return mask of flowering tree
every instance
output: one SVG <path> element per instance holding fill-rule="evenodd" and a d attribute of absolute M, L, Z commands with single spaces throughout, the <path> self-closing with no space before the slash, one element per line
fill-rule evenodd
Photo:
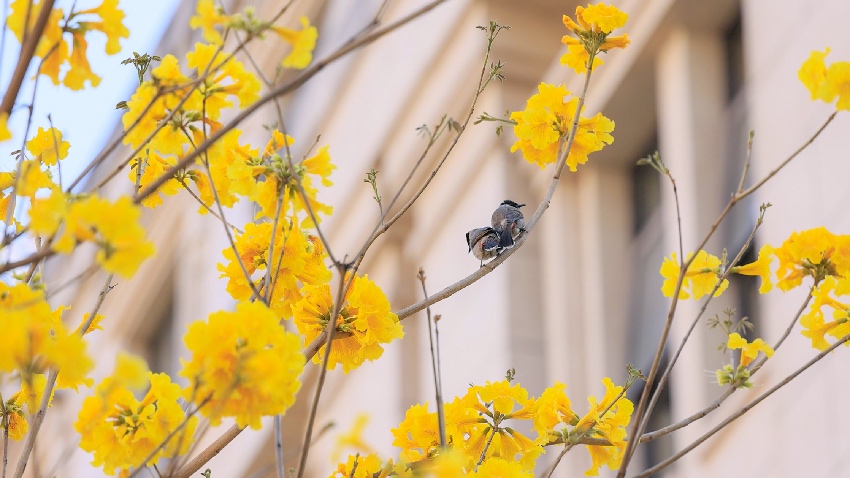
<path fill-rule="evenodd" d="M 305 465 L 325 372 L 340 367 L 347 372 L 383 356 L 383 345 L 403 337 L 402 320 L 473 284 L 512 257 L 544 216 L 565 167 L 578 175 L 591 154 L 613 142 L 614 123 L 602 114 L 581 115 L 595 69 L 603 67 L 602 53 L 630 45 L 628 36 L 614 33 L 626 26 L 628 14 L 602 3 L 577 8 L 573 17 L 564 15 L 566 52 L 560 62 L 584 78 L 584 86 L 577 96 L 561 85 L 541 84 L 522 109 L 502 118 L 481 114 L 476 122 L 507 124 L 518 138 L 511 149 L 552 176 L 544 199 L 520 229 L 514 247 L 498 249 L 498 255 L 479 270 L 423 301 L 395 311 L 377 283 L 360 270 L 374 240 L 396 224 L 429 184 L 439 166 L 407 203 L 397 205 L 399 190 L 388 204 L 382 204 L 374 171 L 367 174 L 383 217 L 352 260 L 334 255 L 321 230 L 321 221 L 333 212 L 317 195 L 331 184 L 334 167 L 327 144 L 296 159 L 289 150 L 297 139 L 288 135 L 280 108 L 276 126 L 261 149 L 241 141 L 237 125 L 264 104 L 271 103 L 309 81 L 321 68 L 425 14 L 442 0 L 431 3 L 394 24 L 383 25 L 356 38 L 324 59 L 313 61 L 312 53 L 319 32 L 306 17 L 298 30 L 273 25 L 289 6 L 271 20 L 261 20 L 250 9 L 229 14 L 210 0 L 199 0 L 191 28 L 201 29 L 205 40 L 186 55 L 184 64 L 175 56 L 136 55 L 126 61 L 138 69 L 139 87 L 123 107 L 123 134 L 120 140 L 133 151 L 126 160 L 116 159 L 125 175 L 105 177 L 103 183 L 75 191 L 84 174 L 109 157 L 112 144 L 70 186 L 63 187 L 59 164 L 69 156 L 69 144 L 57 128 L 42 126 L 13 138 L 6 126 L 24 80 L 37 82 L 43 76 L 70 89 L 96 87 L 100 80 L 85 57 L 89 35 L 105 34 L 107 54 L 119 53 L 121 39 L 129 36 L 117 0 L 87 10 L 53 8 L 53 1 L 15 0 L 5 25 L 21 42 L 21 55 L 0 106 L 0 141 L 21 141 L 14 171 L 0 172 L 0 219 L 4 222 L 2 247 L 34 240 L 35 252 L 0 262 L 0 377 L 17 392 L 1 397 L 4 477 L 9 440 L 24 442 L 13 476 L 22 477 L 55 389 L 70 389 L 87 394 L 74 425 L 81 446 L 107 474 L 134 477 L 150 466 L 163 476 L 192 476 L 246 427 L 261 428 L 261 417 L 275 416 L 280 438 L 280 418 L 295 402 L 300 375 L 310 361 L 321 371 L 303 439 L 297 476 L 306 474 Z M 629 368 L 628 380 L 619 385 L 602 376 L 602 398 L 588 397 L 589 407 L 576 407 L 566 393 L 566 384 L 556 382 L 534 398 L 509 373 L 504 380 L 470 386 L 466 394 L 443 403 L 438 367 L 435 367 L 436 406 L 413 404 L 392 434 L 401 451 L 397 458 L 379 457 L 376 453 L 349 456 L 330 476 L 533 476 L 538 460 L 547 450 L 557 453 L 550 475 L 565 454 L 576 446 L 586 448 L 593 460 L 587 475 L 597 475 L 601 466 L 624 475 L 636 447 L 707 416 L 738 388 L 753 386 L 753 376 L 789 336 L 798 320 L 805 336 L 822 352 L 692 444 L 637 476 L 647 476 L 671 464 L 850 338 L 849 307 L 840 297 L 850 294 L 850 237 L 818 228 L 795 233 L 779 246 L 763 246 L 755 263 L 739 264 L 769 205 L 762 206 L 761 216 L 744 247 L 731 258 L 702 250 L 716 228 L 738 202 L 752 194 L 796 156 L 797 152 L 749 189 L 743 188 L 745 178 L 701 244 L 686 255 L 683 244 L 661 264 L 662 293 L 672 299 L 656 355 L 648 372 Z M 179 374 L 189 383 L 183 388 L 165 373 L 152 373 L 138 356 L 118 355 L 113 374 L 96 384 L 88 376 L 95 363 L 86 349 L 86 334 L 97 333 L 103 318 L 98 312 L 115 276 L 130 278 L 156 251 L 140 223 L 141 209 L 162 206 L 162 195 L 189 194 L 199 204 L 201 214 L 212 214 L 222 225 L 230 245 L 215 260 L 236 305 L 191 325 L 183 340 L 190 353 Z M 647 422 L 680 352 L 687 345 L 687 335 L 663 369 L 661 360 L 679 301 L 706 298 L 690 329 L 698 324 L 710 300 L 728 288 L 728 274 L 743 274 L 762 278 L 761 294 L 804 286 L 810 291 L 784 335 L 774 344 L 741 336 L 747 321 L 714 321 L 727 335 L 726 348 L 741 352 L 716 372 L 716 382 L 727 391 L 708 408 L 665 428 L 647 433 Z M 96 249 L 96 264 L 109 274 L 97 305 L 73 332 L 62 322 L 65 306 L 50 307 L 37 265 L 57 254 L 70 254 L 85 242 Z M 826 63 L 827 51 L 813 53 L 798 72 L 811 97 L 850 110 L 850 62 Z M 506 27 L 493 22 L 481 28 L 487 46 L 471 109 L 463 121 L 443 120 L 430 132 L 424 158 L 440 135 L 454 134 L 454 143 L 439 161 L 442 166 L 475 114 L 478 97 L 493 80 L 504 81 L 501 63 L 490 60 L 491 45 Z M 283 42 L 290 52 L 280 65 L 299 71 L 290 81 L 274 83 L 245 65 L 254 63 L 245 47 L 254 41 Z M 216 426 L 225 417 L 237 423 L 208 448 L 191 454 L 195 433 L 202 419 Z M 104 182 L 128 181 L 134 194 L 109 201 L 96 193 Z M 226 217 L 236 203 L 253 203 L 257 215 L 247 224 L 233 224 Z M 675 177 L 656 153 L 641 161 L 668 178 L 675 191 Z M 645 386 L 637 404 L 626 398 L 626 390 L 639 379 L 654 386 Z M 155 467 L 163 459 L 170 459 L 167 471 Z"/>

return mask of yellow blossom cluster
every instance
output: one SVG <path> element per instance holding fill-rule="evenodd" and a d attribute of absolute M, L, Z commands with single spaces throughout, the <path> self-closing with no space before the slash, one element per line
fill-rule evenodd
<path fill-rule="evenodd" d="M 771 358 L 774 352 L 773 348 L 768 345 L 763 339 L 757 338 L 750 342 L 745 339 L 738 332 L 734 332 L 729 334 L 727 339 L 726 348 L 730 350 L 741 350 L 740 357 L 740 361 L 736 369 L 730 363 L 715 372 L 717 383 L 722 386 L 732 383 L 736 383 L 740 386 L 746 388 L 750 388 L 754 385 L 749 381 L 750 373 L 748 366 L 760 353 L 764 354 L 766 358 Z"/>
<path fill-rule="evenodd" d="M 562 65 L 567 65 L 579 74 L 586 73 L 589 67 L 592 71 L 604 62 L 597 56 L 599 52 L 606 52 L 614 48 L 625 48 L 630 42 L 628 35 L 609 36 L 612 31 L 625 25 L 629 16 L 615 7 L 600 3 L 586 7 L 576 6 L 575 21 L 567 15 L 563 15 L 563 23 L 576 37 L 567 35 L 562 38 L 562 43 L 566 45 L 568 50 L 560 60 Z"/>
<path fill-rule="evenodd" d="M 619 466 L 626 444 L 626 429 L 633 411 L 633 405 L 624 395 L 623 387 L 615 386 L 609 378 L 604 378 L 605 394 L 601 400 L 593 396 L 589 397 L 590 411 L 581 418 L 573 411 L 563 383 L 556 383 L 544 391 L 540 398 L 529 397 L 528 392 L 518 384 L 513 385 L 507 380 L 470 387 L 465 395 L 445 404 L 446 437 L 448 449 L 441 449 L 436 413 L 428 413 L 427 405 L 415 405 L 408 410 L 404 420 L 393 432 L 394 444 L 402 449 L 401 458 L 404 462 L 442 470 L 434 476 L 532 476 L 535 461 L 544 451 L 544 446 L 580 442 L 585 438 L 606 440 L 611 445 L 587 445 L 593 463 L 586 475 L 597 475 L 602 465 L 615 469 Z M 532 440 L 514 428 L 523 420 L 530 421 L 538 436 Z"/>
<path fill-rule="evenodd" d="M 222 311 L 211 314 L 206 322 L 197 321 L 191 324 L 184 340 L 192 355 L 189 361 L 184 362 L 180 375 L 188 379 L 189 383 L 183 393 L 184 398 L 200 405 L 202 414 L 208 417 L 213 425 L 219 424 L 222 417 L 235 417 L 238 426 L 260 429 L 262 416 L 282 414 L 294 403 L 296 394 L 300 388 L 298 377 L 303 369 L 305 361 L 298 337 L 282 328 L 276 315 L 260 302 L 241 302 L 233 313 Z"/>
<path fill-rule="evenodd" d="M 696 255 L 687 270 L 679 294 L 679 299 L 693 298 L 698 299 L 712 292 L 719 282 L 719 277 L 722 273 L 721 268 L 722 264 L 719 258 L 704 251 L 700 250 Z M 676 253 L 672 253 L 670 257 L 665 258 L 660 270 L 661 275 L 665 278 L 661 291 L 667 297 L 672 297 L 681 269 Z M 714 295 L 716 297 L 722 294 L 728 286 L 728 280 L 723 280 Z M 692 259 L 692 253 L 687 256 L 687 260 Z"/>
<path fill-rule="evenodd" d="M 381 357 L 383 353 L 382 345 L 405 336 L 398 318 L 391 310 L 389 302 L 381 289 L 366 276 L 356 276 L 344 297 L 336 321 L 336 329 L 340 337 L 334 340 L 328 360 L 328 369 L 334 369 L 339 363 L 345 372 L 352 370 L 368 360 L 373 361 Z M 292 306 L 292 315 L 296 326 L 305 339 L 305 344 L 309 344 L 324 331 L 331 319 L 334 309 L 334 299 L 331 294 L 330 286 L 326 284 L 306 285 L 301 291 L 302 298 Z M 327 347 L 323 346 L 313 358 L 314 363 L 321 364 Z"/>
<path fill-rule="evenodd" d="M 81 197 L 66 194 L 59 190 L 53 190 L 49 197 L 35 199 L 30 210 L 30 222 L 31 232 L 43 236 L 56 236 L 51 246 L 54 251 L 66 254 L 71 253 L 79 242 L 89 242 L 97 245 L 96 261 L 106 270 L 128 278 L 133 276 L 143 261 L 154 254 L 154 245 L 145 239 L 145 231 L 139 222 L 141 211 L 134 205 L 129 197 L 121 197 L 115 202 L 93 195 Z"/>
<path fill-rule="evenodd" d="M 94 394 L 85 399 L 74 427 L 80 435 L 80 448 L 94 454 L 93 466 L 103 466 L 104 474 L 113 475 L 118 471 L 125 477 L 131 469 L 156 464 L 159 459 L 175 457 L 187 453 L 193 441 L 193 434 L 197 424 L 197 417 L 187 417 L 179 401 L 181 393 L 180 386 L 172 382 L 169 376 L 163 373 L 150 373 L 142 360 L 120 354 L 114 373 L 95 387 Z M 130 389 L 143 390 L 149 387 L 140 401 Z"/>
<path fill-rule="evenodd" d="M 172 55 L 166 55 L 158 66 L 151 71 L 152 79 L 141 84 L 127 103 L 128 110 L 122 118 L 126 133 L 123 141 L 136 149 L 144 145 L 163 155 L 180 155 L 202 143 L 209 132 L 218 130 L 222 110 L 233 106 L 233 99 L 238 100 L 239 107 L 244 107 L 256 101 L 259 97 L 260 83 L 256 76 L 245 69 L 244 65 L 216 45 L 197 43 L 194 50 L 186 55 L 188 67 L 194 69 L 199 78 L 197 86 L 181 70 L 177 58 Z"/>
<path fill-rule="evenodd" d="M 58 184 L 54 181 L 54 176 L 51 168 L 57 166 L 58 162 L 66 158 L 69 153 L 70 143 L 64 140 L 62 132 L 55 128 L 47 128 L 39 127 L 36 135 L 26 142 L 26 150 L 30 156 L 21 158 L 19 169 L 15 171 L 0 173 L 0 221 L 5 222 L 8 215 L 10 225 L 14 225 L 19 230 L 23 230 L 23 224 L 17 220 L 9 209 L 13 206 L 15 197 L 23 197 L 32 200 L 44 190 L 61 191 Z"/>
<path fill-rule="evenodd" d="M 835 101 L 837 110 L 850 110 L 850 61 L 838 61 L 826 66 L 825 58 L 831 50 L 827 48 L 822 52 L 813 50 L 798 72 L 798 77 L 810 93 L 812 100 L 821 100 L 827 103 L 831 103 Z"/>
<path fill-rule="evenodd" d="M 599 113 L 589 118 L 579 116 L 576 129 L 572 131 L 578 108 L 584 104 L 576 97 L 570 97 L 570 93 L 563 84 L 557 86 L 542 82 L 538 87 L 538 93 L 528 98 L 525 110 L 515 111 L 510 114 L 510 120 L 514 125 L 514 132 L 518 139 L 511 147 L 511 152 L 519 150 L 527 161 L 544 168 L 551 163 L 556 163 L 564 153 L 563 149 L 569 146 L 566 162 L 572 172 L 576 172 L 578 164 L 586 164 L 589 154 L 601 150 L 613 141 L 614 122 Z M 586 7 L 577 6 L 575 22 L 568 15 L 563 16 L 564 25 L 577 36 L 565 35 L 562 40 L 568 50 L 561 59 L 561 63 L 572 68 L 579 74 L 586 73 L 589 65 L 591 70 L 603 62 L 596 56 L 613 48 L 624 48 L 630 43 L 627 35 L 608 37 L 612 31 L 625 25 L 629 16 L 615 7 L 602 4 L 597 4 Z M 571 144 L 567 145 L 567 137 L 574 136 Z"/>
<path fill-rule="evenodd" d="M 529 97 L 525 110 L 512 112 L 509 118 L 515 122 L 514 133 L 519 139 L 511 146 L 511 153 L 519 149 L 527 161 L 543 168 L 557 161 L 565 140 L 569 135 L 579 102 L 578 98 L 574 97 L 567 99 L 571 93 L 563 85 L 555 86 L 542 82 L 538 87 L 538 93 Z M 580 117 L 576 134 L 566 162 L 571 171 L 576 172 L 578 164 L 586 164 L 589 154 L 600 150 L 613 142 L 612 132 L 614 128 L 614 122 L 597 112 L 592 118 Z"/>
<path fill-rule="evenodd" d="M 241 301 L 248 301 L 257 293 L 266 300 L 272 311 L 280 317 L 288 318 L 292 316 L 292 306 L 302 298 L 302 287 L 319 285 L 328 283 L 333 275 L 324 263 L 326 255 L 319 239 L 302 231 L 298 226 L 280 221 L 276 230 L 273 223 L 269 222 L 246 224 L 244 233 L 235 238 L 235 253 L 232 247 L 225 248 L 222 252 L 227 263 L 218 265 L 221 276 L 227 278 L 226 290 L 234 299 Z M 274 244 L 270 250 L 273 238 Z"/>
<path fill-rule="evenodd" d="M 86 352 L 86 346 L 80 334 L 70 333 L 62 323 L 62 312 L 67 308 L 59 307 L 53 311 L 45 299 L 43 290 L 34 289 L 25 284 L 8 285 L 0 281 L 0 328 L 3 332 L 0 336 L 0 374 L 12 373 L 19 375 L 24 382 L 30 381 L 32 375 L 46 373 L 49 369 L 58 370 L 57 387 L 77 389 L 79 385 L 91 386 L 92 382 L 86 375 L 93 366 L 93 362 Z"/>
<path fill-rule="evenodd" d="M 53 392 L 57 389 L 72 389 L 76 391 L 80 385 L 91 386 L 93 382 L 87 375 L 94 363 L 86 351 L 86 345 L 79 333 L 69 332 L 62 323 L 62 313 L 68 307 L 62 307 L 52 310 L 45 299 L 43 291 L 20 283 L 12 285 L 0 282 L 0 346 L 0 375 L 11 377 L 20 382 L 20 389 L 0 406 L 0 416 L 12 440 L 21 440 L 29 430 L 27 415 L 34 415 L 39 409 L 47 381 L 46 372 L 58 373 L 54 387 L 51 391 L 48 405 L 52 405 Z"/>
<path fill-rule="evenodd" d="M 51 11 L 43 33 L 36 47 L 35 55 L 43 60 L 38 71 L 47 76 L 56 84 L 60 84 L 60 75 L 64 65 L 68 65 L 61 82 L 70 89 L 77 90 L 84 89 L 86 80 L 94 87 L 99 85 L 101 78 L 92 71 L 86 55 L 88 43 L 87 34 L 92 31 L 99 31 L 106 36 L 105 52 L 110 55 L 118 53 L 121 49 L 119 39 L 129 37 L 129 30 L 123 25 L 124 13 L 118 7 L 118 0 L 104 0 L 98 7 L 76 11 L 72 9 L 66 16 L 62 9 L 56 8 Z M 37 18 L 46 2 L 26 0 L 14 0 L 11 4 L 11 13 L 5 23 L 21 42 L 25 31 L 30 32 L 34 26 Z M 70 33 L 72 49 L 65 37 L 65 33 Z M 24 25 L 27 18 L 28 24 Z"/>
<path fill-rule="evenodd" d="M 301 227 L 311 227 L 313 221 L 308 211 L 312 210 L 318 222 L 325 215 L 331 215 L 333 208 L 316 200 L 318 190 L 312 181 L 320 181 L 324 187 L 332 186 L 329 176 L 336 167 L 332 164 L 327 146 L 320 147 L 316 154 L 299 162 L 292 161 L 289 151 L 295 140 L 277 130 L 273 130 L 262 154 L 229 144 L 226 137 L 210 151 L 211 159 L 210 171 L 218 196 L 225 206 L 231 205 L 242 195 L 260 206 L 255 219 L 271 219 L 288 218 L 294 222 L 301 221 Z M 303 189 L 309 205 L 305 203 L 299 188 Z"/>
<path fill-rule="evenodd" d="M 814 347 L 822 351 L 830 345 L 824 337 L 828 335 L 838 340 L 850 333 L 850 327 L 847 323 L 849 306 L 834 297 L 850 295 L 850 235 L 837 235 L 822 227 L 792 233 L 778 248 L 767 244 L 760 250 L 757 260 L 749 264 L 732 267 L 730 272 L 744 275 L 759 276 L 762 281 L 759 291 L 765 293 L 771 291 L 775 280 L 779 290 L 788 291 L 802 285 L 804 278 L 811 277 L 813 281 L 812 292 L 814 299 L 808 313 L 802 316 L 803 335 L 811 339 Z M 686 272 L 679 295 L 680 299 L 692 298 L 697 299 L 710 293 L 717 286 L 725 266 L 719 258 L 700 250 Z M 665 258 L 660 271 L 665 280 L 661 290 L 665 296 L 672 297 L 680 271 L 680 265 L 674 252 L 670 258 Z M 754 350 L 760 350 L 770 357 L 765 344 L 760 342 L 746 343 L 733 336 L 729 338 L 728 348 L 742 348 L 742 366 L 746 366 L 755 356 Z M 833 308 L 833 321 L 827 321 L 822 311 L 823 305 Z M 714 296 L 719 296 L 729 284 L 724 279 Z M 772 270 L 773 261 L 779 262 L 776 270 Z M 734 372 L 730 365 L 728 373 Z M 729 380 L 718 380 L 725 383 Z"/>
<path fill-rule="evenodd" d="M 205 40 L 213 44 L 222 44 L 224 39 L 219 29 L 232 29 L 241 30 L 251 35 L 261 35 L 267 30 L 271 30 L 291 46 L 291 52 L 281 61 L 281 66 L 285 68 L 302 69 L 307 67 L 312 62 L 312 55 L 318 35 L 316 27 L 311 25 L 307 17 L 300 17 L 301 30 L 274 25 L 257 19 L 253 7 L 247 7 L 242 13 L 227 15 L 221 7 L 216 6 L 212 0 L 199 0 L 196 9 L 196 15 L 190 19 L 190 27 L 194 29 L 201 29 Z"/>

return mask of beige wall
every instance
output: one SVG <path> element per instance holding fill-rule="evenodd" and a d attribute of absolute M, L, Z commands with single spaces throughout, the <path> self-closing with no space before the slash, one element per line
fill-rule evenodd
<path fill-rule="evenodd" d="M 642 234 L 634 234 L 633 163 L 655 144 L 678 181 L 686 251 L 695 247 L 729 196 L 729 177 L 737 177 L 741 154 L 729 155 L 727 126 L 745 108 L 744 128 L 757 130 L 751 179 L 760 178 L 803 142 L 831 112 L 827 106 L 810 102 L 795 73 L 810 50 L 833 47 L 832 59 L 850 59 L 846 21 L 850 16 L 850 4 L 841 0 L 824 1 L 814 10 L 808 2 L 752 0 L 742 1 L 745 74 L 743 93 L 731 106 L 726 100 L 724 34 L 736 15 L 735 1 L 648 0 L 615 2 L 631 15 L 627 29 L 633 43 L 627 50 L 608 54 L 591 87 L 586 113 L 602 111 L 616 122 L 615 144 L 574 173 L 564 177 L 549 210 L 522 249 L 494 273 L 432 308 L 439 315 L 445 398 L 464 393 L 468 384 L 501 379 L 508 368 L 517 368 L 517 379 L 535 395 L 556 380 L 566 383 L 576 411 L 585 411 L 587 394 L 600 394 L 602 376 L 622 382 L 628 360 L 646 371 L 667 304 L 660 296 L 659 256 L 677 249 L 675 211 L 669 189 L 663 181 L 660 202 Z M 478 110 L 495 114 L 522 108 L 539 81 L 564 82 L 575 92 L 580 78 L 558 64 L 562 14 L 575 8 L 555 1 L 453 0 L 387 38 L 336 63 L 287 100 L 287 127 L 302 148 L 320 133 L 336 165 L 334 187 L 321 196 L 336 208 L 325 226 L 336 256 L 353 255 L 379 215 L 369 187 L 361 180 L 374 167 L 386 202 L 425 145 L 414 129 L 423 123 L 433 125 L 444 113 L 461 120 L 467 110 L 483 53 L 484 35 L 473 27 L 494 19 L 515 28 L 499 37 L 493 56 L 506 62 L 506 82 L 493 84 L 481 98 Z M 535 206 L 541 199 L 550 174 L 508 152 L 514 137 L 509 129 L 498 139 L 491 124 L 470 127 L 429 189 L 394 230 L 377 241 L 362 269 L 386 291 L 396 311 L 421 298 L 416 272 L 423 265 L 431 294 L 478 269 L 462 238 L 467 230 L 486 224 L 493 209 L 506 197 Z M 831 357 L 675 465 L 667 476 L 841 476 L 847 466 L 848 441 L 840 439 L 850 420 L 844 406 L 850 395 L 838 357 Z M 146 321 L 138 306 L 157 302 L 163 292 L 155 284 L 173 283 L 175 351 L 187 323 L 230 305 L 210 258 L 226 246 L 220 226 L 213 218 L 196 216 L 191 202 L 177 200 L 187 206 L 151 220 L 152 230 L 168 226 L 169 234 L 159 238 L 160 256 L 125 287 L 134 292 L 108 299 L 105 312 L 126 321 L 94 346 L 109 358 L 116 343 L 133 343 L 134 334 L 151 334 L 131 324 Z M 386 456 L 394 456 L 389 429 L 397 425 L 410 405 L 434 400 L 423 312 L 405 320 L 406 339 L 388 346 L 382 359 L 348 374 L 330 372 L 317 423 L 336 422 L 339 431 L 347 429 L 357 411 L 370 412 L 369 441 Z M 824 224 L 837 233 L 847 232 L 847 119 L 841 115 L 822 138 L 753 199 L 741 204 L 735 228 L 750 228 L 760 202 L 773 203 L 757 242 L 779 244 L 791 231 Z M 710 403 L 722 390 L 710 381 L 724 359 L 714 348 L 722 337 L 700 325 L 693 343 L 680 360 L 670 386 L 672 418 L 677 420 Z M 797 332 L 760 373 L 754 390 L 739 392 L 714 416 L 678 432 L 666 446 L 676 451 L 815 354 Z M 300 2 L 320 30 L 317 59 L 348 39 L 383 2 L 329 2 Z M 211 464 L 216 476 L 246 476 L 271 462 L 270 421 L 261 432 L 246 432 Z M 760 300 L 762 336 L 773 342 L 803 298 L 800 290 L 784 295 L 778 291 Z M 317 442 L 311 454 L 311 476 L 327 476 L 332 435 Z M 584 450 L 575 450 L 561 464 L 561 476 L 578 476 L 590 464 Z M 286 447 L 296 448 L 302 436 L 303 407 L 288 415 Z M 260 124 L 275 121 L 270 110 L 243 128 L 255 146 L 265 142 Z M 670 342 L 677 344 L 698 305 L 682 305 Z M 422 1 L 392 1 L 384 19 L 389 23 L 418 7 Z M 724 230 L 709 246 L 714 253 L 740 246 L 735 230 Z M 444 140 L 424 163 L 410 188 L 420 183 L 447 145 Z M 260 47 L 254 51 L 270 72 L 280 59 L 278 50 Z M 709 309 L 708 317 L 739 301 L 731 291 Z M 94 279 L 69 295 L 89 299 L 101 285 Z M 312 376 L 307 381 L 302 400 L 312 395 Z M 78 452 L 73 462 L 82 467 L 89 459 Z M 245 211 L 232 215 L 234 223 L 248 219 Z M 645 464 L 637 457 L 632 471 Z M 189 48 L 185 40 L 172 48 Z"/>

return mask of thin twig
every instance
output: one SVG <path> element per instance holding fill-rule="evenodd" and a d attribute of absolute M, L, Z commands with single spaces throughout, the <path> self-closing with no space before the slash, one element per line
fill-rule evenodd
<path fill-rule="evenodd" d="M 719 277 L 713 289 L 708 295 L 685 334 L 657 384 L 645 412 L 642 416 L 643 423 L 641 423 L 639 429 L 642 434 L 648 425 L 648 421 L 651 415 L 664 387 L 665 387 L 670 374 L 693 331 L 703 316 L 716 293 L 727 279 L 733 268 L 739 263 L 743 256 L 750 246 L 757 231 L 763 222 L 764 213 L 766 209 L 764 208 L 760 211 L 760 215 L 747 239 L 731 262 L 726 266 L 723 274 Z"/>
<path fill-rule="evenodd" d="M 812 144 L 815 140 L 833 120 L 837 116 L 837 111 L 832 113 L 817 131 L 802 145 L 778 166 L 770 172 L 759 182 L 742 193 L 737 195 L 738 199 L 742 199 L 753 193 L 774 176 L 789 163 L 805 150 L 808 146 Z"/>
<path fill-rule="evenodd" d="M 440 447 L 446 447 L 446 439 L 445 420 L 440 375 L 438 371 L 435 347 L 435 343 L 432 331 L 432 319 L 430 307 L 426 307 L 427 321 L 430 349 L 431 360 L 436 398 L 436 404 L 440 442 Z M 423 294 L 426 300 L 428 296 L 425 283 L 426 278 L 424 268 L 420 266 L 418 276 L 421 283 Z"/>
<path fill-rule="evenodd" d="M 636 419 L 635 424 L 629 438 L 618 473 L 616 478 L 623 478 L 629 462 L 633 455 L 636 444 L 635 440 L 643 433 L 641 426 L 645 426 L 646 421 L 643 416 L 648 395 L 652 385 L 657 368 L 660 363 L 660 357 L 666 345 L 666 334 L 672 321 L 678 301 L 678 295 L 684 279 L 684 274 L 697 255 L 693 254 L 691 258 L 680 267 L 680 274 L 673 295 L 664 331 L 649 374 L 649 378 L 634 415 Z M 718 228 L 721 223 L 736 204 L 753 193 L 794 159 L 820 135 L 835 117 L 836 113 L 833 113 L 806 142 L 775 168 L 767 174 L 765 178 L 755 185 L 740 193 L 733 194 L 726 206 L 712 225 L 709 231 L 696 249 L 701 251 Z"/>
<path fill-rule="evenodd" d="M 345 271 L 343 267 L 338 266 L 340 277 L 340 285 L 337 292 L 337 296 L 333 306 L 333 310 L 326 328 L 326 332 L 327 337 L 324 354 L 313 400 L 308 418 L 303 445 L 298 468 L 296 478 L 303 478 L 306 466 L 306 462 L 310 446 L 312 432 L 318 408 L 318 404 L 321 394 L 326 376 L 333 343 L 333 339 L 337 326 L 337 321 L 342 310 L 342 305 L 345 295 Z"/>
<path fill-rule="evenodd" d="M 4 114 L 10 114 L 15 101 L 26 76 L 26 72 L 34 55 L 37 46 L 41 38 L 52 11 L 55 0 L 45 0 L 39 4 L 40 10 L 35 22 L 31 31 L 27 29 L 27 23 L 24 24 L 24 36 L 18 61 L 3 98 L 2 103 L 0 103 L 0 115 Z M 32 2 L 28 3 L 31 7 Z"/>
<path fill-rule="evenodd" d="M 751 163 L 753 141 L 754 135 L 754 131 L 750 131 L 748 136 L 748 140 L 746 150 L 745 163 L 742 172 L 738 187 L 736 191 L 736 195 L 742 193 Z"/>
<path fill-rule="evenodd" d="M 740 409 L 733 413 L 723 421 L 679 452 L 667 459 L 637 475 L 633 478 L 645 478 L 650 476 L 665 468 L 687 454 L 716 433 L 724 428 L 778 390 L 789 383 L 803 372 L 826 356 L 840 345 L 850 341 L 850 335 L 846 335 L 827 349 L 820 353 L 804 365 L 761 395 Z"/>
<path fill-rule="evenodd" d="M 35 444 L 35 440 L 43 422 L 50 399 L 59 371 L 57 368 L 50 368 L 48 374 L 40 404 L 34 418 L 31 422 L 31 427 L 27 435 L 14 476 L 14 478 L 21 478 L 25 470 L 29 458 Z M 107 295 L 112 288 L 111 282 L 113 278 L 113 274 L 109 274 L 103 288 L 89 317 L 81 326 L 79 331 L 80 336 L 84 335 L 95 318 Z"/>
<path fill-rule="evenodd" d="M 172 175 L 189 164 L 225 134 L 243 121 L 261 107 L 278 96 L 283 96 L 295 90 L 320 71 L 337 60 L 360 47 L 374 41 L 395 30 L 434 8 L 447 0 L 436 0 L 405 17 L 385 27 L 370 34 L 357 38 L 343 46 L 333 53 L 302 71 L 298 76 L 274 89 L 244 109 L 238 114 L 226 125 L 211 135 L 197 148 L 189 153 L 168 170 L 161 177 L 154 181 L 136 197 L 135 201 L 138 202 L 154 192 Z"/>
<path fill-rule="evenodd" d="M 499 427 L 493 426 L 492 431 L 488 439 L 482 452 L 479 460 L 476 464 L 475 471 L 477 471 L 478 467 L 482 464 L 486 457 L 486 453 L 488 450 L 496 433 Z"/>
<path fill-rule="evenodd" d="M 277 474 L 278 478 L 285 478 L 283 445 L 282 440 L 282 414 L 277 414 L 274 418 L 275 448 Z"/>
<path fill-rule="evenodd" d="M 508 250 L 489 262 L 465 278 L 432 295 L 426 300 L 422 300 L 396 312 L 400 320 L 422 310 L 428 306 L 443 300 L 471 285 L 497 268 L 520 249 L 537 223 L 548 208 L 560 179 L 560 176 L 575 138 L 581 111 L 585 100 L 592 72 L 588 71 L 577 106 L 571 129 L 563 150 L 556 164 L 555 170 L 543 199 L 533 214 L 526 222 L 526 232 L 520 235 L 517 239 L 514 247 Z"/>

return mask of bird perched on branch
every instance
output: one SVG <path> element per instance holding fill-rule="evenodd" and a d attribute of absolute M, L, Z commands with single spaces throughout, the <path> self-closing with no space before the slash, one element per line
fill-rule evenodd
<path fill-rule="evenodd" d="M 499 246 L 503 248 L 509 248 L 514 246 L 514 241 L 521 233 L 525 231 L 525 223 L 523 213 L 519 210 L 526 204 L 519 204 L 510 200 L 505 200 L 501 204 L 494 212 L 491 219 L 492 227 L 499 236 Z"/>
<path fill-rule="evenodd" d="M 481 266 L 483 266 L 483 261 L 491 259 L 497 256 L 503 250 L 499 245 L 499 235 L 492 227 L 484 227 L 482 228 L 477 228 L 467 232 L 466 237 L 470 252 L 481 261 Z"/>

